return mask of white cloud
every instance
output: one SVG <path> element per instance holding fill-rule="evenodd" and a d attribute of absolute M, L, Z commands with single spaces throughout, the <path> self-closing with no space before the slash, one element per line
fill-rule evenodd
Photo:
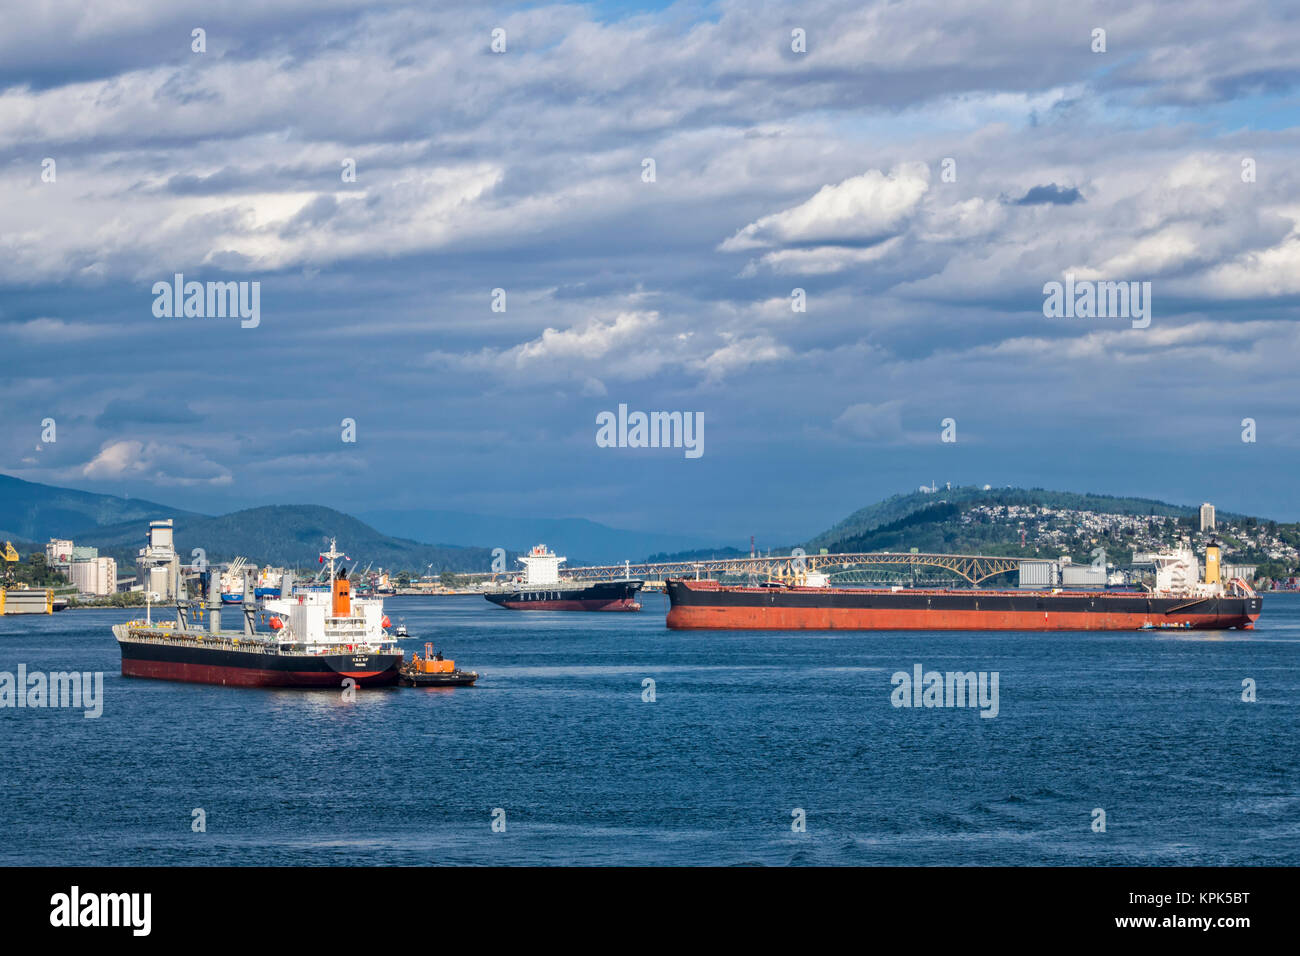
<path fill-rule="evenodd" d="M 902 400 L 895 399 L 879 403 L 857 403 L 847 407 L 833 420 L 833 429 L 838 433 L 857 440 L 876 442 L 894 442 L 903 439 L 904 433 L 902 422 Z"/>
<path fill-rule="evenodd" d="M 591 321 L 581 327 L 566 330 L 546 329 L 538 339 L 518 346 L 507 353 L 507 361 L 521 368 L 538 363 L 580 361 L 592 361 L 604 358 L 613 350 L 640 342 L 657 324 L 660 316 L 655 312 L 624 312 L 616 316 L 612 322 Z"/>
<path fill-rule="evenodd" d="M 854 248 L 835 246 L 828 246 L 806 249 L 785 249 L 764 254 L 757 262 L 750 262 L 742 272 L 744 276 L 755 275 L 761 266 L 777 274 L 812 275 L 836 273 L 852 267 L 864 265 L 884 259 L 900 248 L 900 238 L 896 237 L 867 248 Z"/>
<path fill-rule="evenodd" d="M 129 478 L 146 479 L 160 485 L 188 486 L 193 485 L 229 485 L 234 478 L 226 468 L 206 458 L 203 454 L 182 446 L 162 444 L 154 441 L 116 440 L 105 444 L 93 459 L 80 468 L 80 477 L 100 480 Z"/>
<path fill-rule="evenodd" d="M 858 240 L 878 240 L 897 230 L 908 216 L 914 212 L 929 184 L 929 170 L 923 163 L 908 163 L 895 167 L 887 175 L 873 169 L 834 185 L 824 186 L 808 200 L 787 210 L 765 216 L 743 228 L 719 246 L 722 251 L 745 251 L 792 243 L 832 245 Z"/>
<path fill-rule="evenodd" d="M 1266 249 L 1244 253 L 1230 261 L 1214 267 L 1206 274 L 1205 290 L 1220 297 L 1265 298 L 1292 295 L 1300 292 L 1300 235 L 1293 234 L 1277 245 Z"/>
<path fill-rule="evenodd" d="M 98 325 L 86 322 L 71 322 L 52 317 L 40 317 L 21 322 L 0 324 L 0 335 L 7 335 L 20 339 L 33 342 L 67 342 L 94 338 L 114 334 L 115 328 L 106 324 Z"/>
<path fill-rule="evenodd" d="M 724 345 L 717 348 L 696 364 L 705 371 L 706 380 L 717 382 L 735 372 L 757 364 L 777 361 L 790 358 L 793 354 L 790 348 L 775 341 L 771 336 L 763 334 L 742 338 L 723 332 Z"/>

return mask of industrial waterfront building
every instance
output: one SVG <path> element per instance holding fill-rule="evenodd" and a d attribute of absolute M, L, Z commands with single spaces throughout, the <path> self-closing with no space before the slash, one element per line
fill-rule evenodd
<path fill-rule="evenodd" d="M 98 596 L 106 596 L 115 593 L 117 589 L 117 561 L 110 557 L 96 557 L 89 560 L 74 560 L 67 567 L 66 574 L 79 593 Z"/>
<path fill-rule="evenodd" d="M 179 557 L 174 548 L 174 537 L 173 518 L 150 521 L 146 546 L 138 551 L 137 562 L 138 584 L 141 589 L 153 593 L 159 601 L 171 600 L 177 596 L 181 571 Z"/>
<path fill-rule="evenodd" d="M 70 539 L 50 539 L 45 548 L 46 562 L 49 567 L 62 573 L 77 589 L 78 593 L 85 595 L 106 596 L 115 593 L 117 589 L 117 561 L 110 557 L 100 557 L 96 548 L 76 545 Z"/>

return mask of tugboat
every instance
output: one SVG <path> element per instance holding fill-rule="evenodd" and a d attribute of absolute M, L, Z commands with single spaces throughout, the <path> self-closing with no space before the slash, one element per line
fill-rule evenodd
<path fill-rule="evenodd" d="M 422 659 L 417 653 L 413 653 L 410 661 L 402 664 L 399 669 L 399 683 L 404 686 L 424 687 L 472 686 L 480 676 L 475 671 L 461 671 L 456 669 L 454 661 L 444 659 L 440 652 L 435 655 L 432 642 L 425 642 L 425 655 Z"/>
<path fill-rule="evenodd" d="M 400 639 L 408 638 L 409 636 L 408 630 L 402 618 L 393 632 L 393 637 Z"/>
<path fill-rule="evenodd" d="M 644 581 L 629 578 L 587 584 L 560 580 L 559 564 L 568 560 L 550 551 L 544 543 L 531 549 L 529 556 L 517 558 L 525 566 L 524 577 L 516 579 L 513 586 L 505 590 L 485 592 L 488 601 L 511 610 L 546 611 L 640 611 L 642 606 L 635 598 L 644 585 Z"/>

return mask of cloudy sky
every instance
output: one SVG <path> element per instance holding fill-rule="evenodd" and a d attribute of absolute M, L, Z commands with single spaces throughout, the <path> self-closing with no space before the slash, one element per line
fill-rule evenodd
<path fill-rule="evenodd" d="M 45 2 L 13 6 L 0 33 L 0 471 L 32 480 L 147 497 L 210 513 L 266 503 L 315 502 L 351 511 L 417 506 L 510 515 L 588 516 L 617 526 L 692 533 L 730 543 L 806 538 L 861 505 L 933 480 L 1137 494 L 1297 520 L 1300 177 L 1297 161 L 1300 13 L 1266 1 L 1072 3 L 1051 14 L 1030 2 L 437 4 L 336 0 Z M 705 450 L 598 447 L 596 415 L 618 408 L 702 413 Z M 158 317 L 153 285 L 184 280 L 260 282 L 260 325 L 244 329 L 236 317 Z M 1045 283 L 1074 280 L 1151 283 L 1151 320 L 1044 316 Z M 356 420 L 356 442 L 343 441 L 343 418 Z M 55 419 L 56 441 L 42 441 L 42 420 Z"/>

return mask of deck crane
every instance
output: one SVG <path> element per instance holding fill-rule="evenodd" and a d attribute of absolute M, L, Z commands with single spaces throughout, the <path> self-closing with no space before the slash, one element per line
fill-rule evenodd
<path fill-rule="evenodd" d="M 12 542 L 6 540 L 3 544 L 3 549 L 2 556 L 6 566 L 5 568 L 4 579 L 6 583 L 12 580 L 13 573 L 10 564 L 20 561 L 20 557 Z"/>

